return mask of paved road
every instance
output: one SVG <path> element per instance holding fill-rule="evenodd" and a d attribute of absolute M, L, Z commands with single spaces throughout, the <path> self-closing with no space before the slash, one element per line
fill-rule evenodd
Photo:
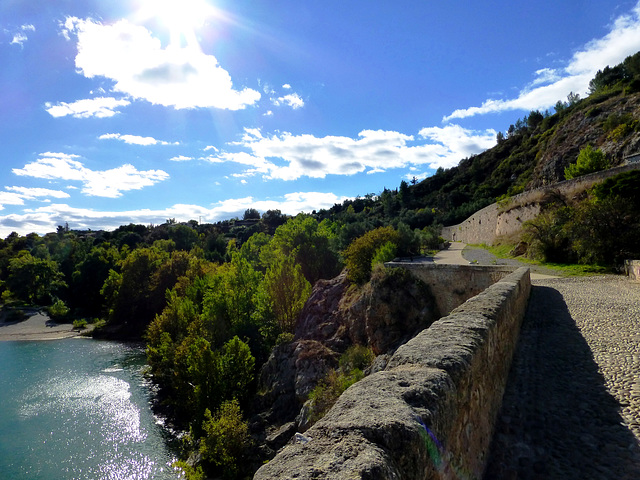
<path fill-rule="evenodd" d="M 485 479 L 640 479 L 640 284 L 630 282 L 626 277 L 608 276 L 569 278 L 535 281 L 510 375 L 492 446 L 492 451 Z"/>
<path fill-rule="evenodd" d="M 433 258 L 434 263 L 439 264 L 469 265 L 469 261 L 463 258 L 462 254 L 462 250 L 466 247 L 466 244 L 459 242 L 451 242 L 449 248 L 444 250 L 439 251 Z"/>
<path fill-rule="evenodd" d="M 486 250 L 478 247 L 470 247 L 461 242 L 451 242 L 449 249 L 439 251 L 433 258 L 434 263 L 439 264 L 467 265 L 471 264 L 484 265 L 507 265 L 516 267 L 521 266 L 525 266 L 531 268 L 531 279 L 542 279 L 557 278 L 554 272 L 543 267 L 527 265 L 514 259 L 500 259 Z"/>

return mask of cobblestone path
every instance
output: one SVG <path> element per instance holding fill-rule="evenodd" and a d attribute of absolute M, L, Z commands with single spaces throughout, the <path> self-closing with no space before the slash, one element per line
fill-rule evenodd
<path fill-rule="evenodd" d="M 631 283 L 625 277 L 599 276 L 535 281 L 496 429 L 485 479 L 640 479 L 640 284 Z"/>

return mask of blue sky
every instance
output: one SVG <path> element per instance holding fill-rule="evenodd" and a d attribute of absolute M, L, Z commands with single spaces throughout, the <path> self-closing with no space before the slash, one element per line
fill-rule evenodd
<path fill-rule="evenodd" d="M 572 91 L 584 95 L 595 72 L 640 50 L 640 3 L 603 1 L 478 2 L 292 1 L 253 2 L 237 0 L 48 0 L 44 2 L 4 0 L 0 12 L 0 235 L 50 232 L 66 222 L 73 229 L 111 229 L 127 223 L 160 224 L 170 218 L 211 222 L 239 216 L 248 208 L 278 209 L 287 214 L 326 208 L 344 199 L 397 187 L 402 179 L 421 179 L 495 145 L 496 134 L 533 109 L 550 109 Z"/>

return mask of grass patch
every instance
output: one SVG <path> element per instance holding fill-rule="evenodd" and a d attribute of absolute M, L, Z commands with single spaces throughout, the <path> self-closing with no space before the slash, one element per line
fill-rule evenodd
<path fill-rule="evenodd" d="M 610 270 L 603 266 L 598 265 L 576 264 L 568 264 L 544 262 L 527 258 L 522 256 L 514 257 L 509 255 L 515 246 L 511 244 L 501 244 L 493 246 L 482 244 L 471 245 L 471 247 L 485 249 L 497 257 L 505 259 L 514 259 L 524 264 L 542 267 L 554 271 L 555 274 L 561 276 L 583 276 L 596 275 L 610 273 Z"/>

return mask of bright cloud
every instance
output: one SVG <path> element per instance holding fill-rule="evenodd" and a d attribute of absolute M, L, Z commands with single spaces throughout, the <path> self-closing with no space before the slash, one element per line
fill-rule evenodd
<path fill-rule="evenodd" d="M 517 98 L 506 100 L 489 99 L 483 102 L 481 106 L 455 110 L 449 115 L 444 117 L 443 121 L 511 110 L 523 110 L 546 109 L 556 104 L 558 100 L 565 99 L 570 92 L 582 94 L 587 93 L 589 82 L 594 76 L 598 69 L 608 65 L 613 66 L 622 62 L 626 57 L 635 53 L 640 50 L 640 4 L 639 2 L 630 14 L 618 17 L 612 24 L 610 32 L 602 38 L 593 40 L 585 45 L 583 49 L 576 52 L 567 66 L 563 69 L 541 69 L 536 72 L 536 78 L 531 84 L 521 91 Z"/>
<path fill-rule="evenodd" d="M 272 103 L 277 106 L 282 105 L 287 105 L 291 107 L 295 110 L 304 106 L 304 101 L 297 93 L 293 93 L 284 96 L 272 99 Z"/>
<path fill-rule="evenodd" d="M 420 141 L 413 136 L 391 131 L 364 130 L 355 138 L 336 136 L 316 137 L 312 135 L 293 135 L 286 132 L 279 135 L 265 136 L 257 129 L 246 129 L 241 141 L 234 144 L 243 147 L 246 151 L 217 153 L 204 159 L 217 163 L 232 162 L 251 167 L 233 176 L 241 177 L 259 174 L 271 179 L 294 180 L 304 176 L 323 179 L 326 175 L 351 175 L 362 172 L 377 173 L 391 169 L 418 165 L 433 168 L 454 166 L 464 157 L 482 152 L 495 144 L 496 133 L 493 129 L 482 131 L 467 130 L 455 124 L 442 127 L 423 128 L 419 133 Z"/>
<path fill-rule="evenodd" d="M 99 137 L 99 139 L 113 139 L 122 141 L 128 144 L 147 146 L 152 145 L 171 145 L 171 143 L 169 142 L 158 140 L 152 137 L 146 137 L 126 134 L 124 135 L 117 133 L 113 133 L 109 134 L 104 134 Z M 173 145 L 179 144 L 177 141 Z"/>
<path fill-rule="evenodd" d="M 66 222 L 74 229 L 111 230 L 128 223 L 145 224 L 161 224 L 168 218 L 174 218 L 178 221 L 186 221 L 196 219 L 211 223 L 235 217 L 241 217 L 247 208 L 255 208 L 262 212 L 272 209 L 278 209 L 287 215 L 295 215 L 301 212 L 310 212 L 315 209 L 328 209 L 336 203 L 341 203 L 348 198 L 331 193 L 313 192 L 295 192 L 276 198 L 258 201 L 252 197 L 226 200 L 207 207 L 197 205 L 177 204 L 167 208 L 154 210 L 146 209 L 123 211 L 101 211 L 73 207 L 65 204 L 49 204 L 35 209 L 27 210 L 20 214 L 12 214 L 0 216 L 0 237 L 4 238 L 14 230 L 24 235 L 34 231 L 42 234 L 53 231 Z"/>
<path fill-rule="evenodd" d="M 63 32 L 67 38 L 77 35 L 78 49 L 75 66 L 88 78 L 105 77 L 115 81 L 114 90 L 156 104 L 174 107 L 178 109 L 204 107 L 237 110 L 253 104 L 260 99 L 260 92 L 247 88 L 235 90 L 229 73 L 220 66 L 214 56 L 204 54 L 197 46 L 182 47 L 174 45 L 163 48 L 159 39 L 153 36 L 149 30 L 123 19 L 112 25 L 105 25 L 93 21 L 70 17 L 65 22 Z"/>
<path fill-rule="evenodd" d="M 170 161 L 181 162 L 189 161 L 193 160 L 193 157 L 184 156 L 182 155 L 178 155 L 180 156 L 176 156 L 169 159 Z"/>
<path fill-rule="evenodd" d="M 57 104 L 46 103 L 45 108 L 48 113 L 54 117 L 62 117 L 70 115 L 76 118 L 91 118 L 89 117 L 104 118 L 111 117 L 119 113 L 117 108 L 128 106 L 130 101 L 122 99 L 117 99 L 110 97 L 101 97 L 97 98 L 79 100 L 72 103 L 61 102 Z"/>
<path fill-rule="evenodd" d="M 22 47 L 28 39 L 26 32 L 31 31 L 35 31 L 35 26 L 30 24 L 26 24 L 21 26 L 19 31 L 13 34 L 13 38 L 10 44 L 15 45 L 19 45 Z"/>
<path fill-rule="evenodd" d="M 138 190 L 147 186 L 151 186 L 168 178 L 168 174 L 161 170 L 138 171 L 133 165 L 126 164 L 114 169 L 99 171 L 94 171 L 87 168 L 80 162 L 75 159 L 79 156 L 48 152 L 41 155 L 40 159 L 26 165 L 21 169 L 12 169 L 15 175 L 52 180 L 79 181 L 83 183 L 82 193 L 93 196 L 116 198 L 121 196 L 123 191 Z"/>
<path fill-rule="evenodd" d="M 42 188 L 33 188 L 13 186 L 14 187 L 5 187 L 6 191 L 0 192 L 0 210 L 4 209 L 4 205 L 24 205 L 24 201 L 44 197 L 63 198 L 67 198 L 70 196 L 66 192 Z"/>

